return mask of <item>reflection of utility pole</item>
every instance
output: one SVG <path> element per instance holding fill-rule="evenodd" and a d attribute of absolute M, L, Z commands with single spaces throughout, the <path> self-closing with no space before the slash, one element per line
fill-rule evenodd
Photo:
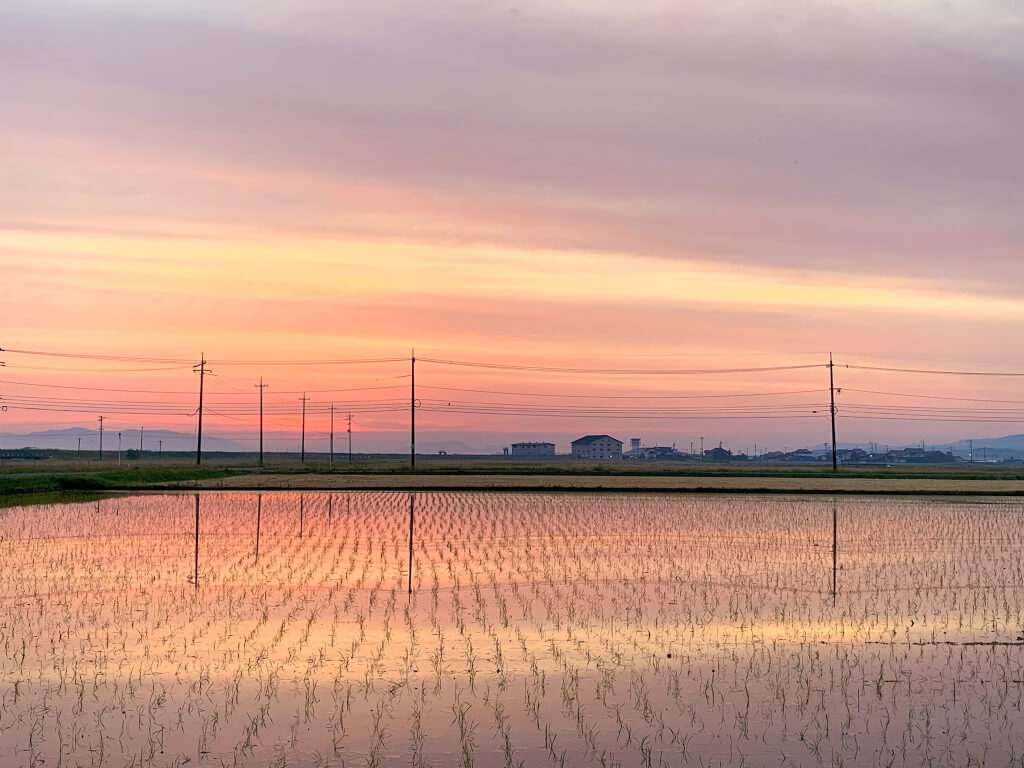
<path fill-rule="evenodd" d="M 199 541 L 200 511 L 200 494 L 195 493 L 195 525 L 194 548 L 194 585 L 197 592 L 199 587 L 198 580 Z"/>
<path fill-rule="evenodd" d="M 834 605 L 837 597 L 837 504 L 834 500 L 833 505 L 833 544 L 832 551 L 833 557 L 832 590 L 833 601 Z"/>
<path fill-rule="evenodd" d="M 99 428 L 99 460 L 102 461 L 103 459 L 103 424 L 105 417 L 101 415 L 98 416 Z"/>
<path fill-rule="evenodd" d="M 414 494 L 410 492 L 409 497 L 410 510 L 409 508 L 409 566 L 408 589 L 408 595 L 412 594 L 413 560 L 414 536 L 414 520 L 415 498 Z"/>
<path fill-rule="evenodd" d="M 304 393 L 302 398 L 300 398 L 302 402 L 302 426 L 300 450 L 300 459 L 303 463 L 305 460 L 305 427 L 306 403 L 309 399 Z"/>
<path fill-rule="evenodd" d="M 259 555 L 260 534 L 261 520 L 262 494 L 258 494 L 257 499 L 257 519 L 256 534 L 255 557 L 256 562 L 258 563 Z"/>
<path fill-rule="evenodd" d="M 260 425 L 259 434 L 259 466 L 262 467 L 264 463 L 263 438 L 263 390 L 269 385 L 265 385 L 261 376 L 259 385 L 253 385 L 260 390 L 259 396 L 260 404 L 260 414 L 259 421 Z"/>

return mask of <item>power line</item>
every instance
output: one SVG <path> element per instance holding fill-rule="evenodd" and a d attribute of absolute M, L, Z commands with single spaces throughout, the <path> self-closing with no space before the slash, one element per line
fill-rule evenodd
<path fill-rule="evenodd" d="M 1024 400 L 1014 400 L 983 398 L 958 397 L 934 395 L 928 395 L 917 393 L 906 393 L 882 391 L 858 389 L 849 387 L 842 387 L 843 391 L 855 392 L 865 394 L 873 394 L 898 397 L 968 402 L 991 403 L 1024 404 Z"/>
<path fill-rule="evenodd" d="M 1002 372 L 980 371 L 954 370 L 925 369 L 872 366 L 853 364 L 846 364 L 842 367 L 851 369 L 887 372 L 893 372 L 934 375 L 951 375 L 985 377 L 1024 377 L 1024 372 Z"/>
<path fill-rule="evenodd" d="M 509 391 L 447 387 L 421 384 L 419 388 L 431 390 L 504 395 L 531 397 L 559 397 L 579 399 L 690 399 L 748 397 L 761 397 L 819 393 L 827 392 L 828 388 L 820 389 L 812 389 L 757 393 L 704 394 L 694 395 L 603 395 Z"/>
<path fill-rule="evenodd" d="M 114 362 L 191 365 L 195 363 L 194 358 L 148 357 L 143 356 L 109 355 L 90 353 L 64 352 L 7 348 L 2 348 L 0 351 L 9 353 L 54 358 Z M 268 360 L 209 359 L 205 362 L 220 365 L 344 365 L 403 362 L 405 358 L 391 357 L 376 358 L 328 359 Z"/>
<path fill-rule="evenodd" d="M 553 366 L 522 365 L 430 358 L 417 358 L 418 361 L 442 365 L 504 370 L 581 374 L 638 375 L 702 375 L 748 373 L 810 369 L 825 367 L 822 364 L 714 369 L 631 369 L 609 368 L 577 368 Z"/>

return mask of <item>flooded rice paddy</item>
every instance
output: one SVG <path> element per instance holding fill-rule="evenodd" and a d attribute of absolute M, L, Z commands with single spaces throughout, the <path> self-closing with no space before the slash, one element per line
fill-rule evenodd
<path fill-rule="evenodd" d="M 727 496 L 437 493 L 208 493 L 124 497 L 93 502 L 0 510 L 0 766 L 790 766 L 1021 765 L 1024 754 L 1024 573 L 1024 506 L 1015 501 Z"/>

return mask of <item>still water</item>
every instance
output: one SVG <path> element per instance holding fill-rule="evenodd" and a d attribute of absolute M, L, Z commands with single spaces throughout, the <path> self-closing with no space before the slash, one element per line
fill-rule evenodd
<path fill-rule="evenodd" d="M 1020 765 L 1024 752 L 1024 573 L 1024 507 L 1017 501 L 862 498 L 393 492 L 389 493 L 219 493 L 127 496 L 94 502 L 11 508 L 0 512 L 0 765 L 77 766 L 759 766 Z"/>

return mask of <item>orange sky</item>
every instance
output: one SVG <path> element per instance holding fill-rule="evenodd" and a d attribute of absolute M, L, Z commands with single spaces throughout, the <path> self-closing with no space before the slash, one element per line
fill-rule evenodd
<path fill-rule="evenodd" d="M 96 0 L 50 14 L 25 7 L 0 11 L 0 94 L 6 103 L 0 199 L 1 347 L 149 357 L 273 359 L 421 356 L 574 367 L 729 368 L 840 362 L 912 367 L 1024 370 L 1015 340 L 1024 328 L 1021 204 L 1023 112 L 1006 89 L 1024 73 L 1024 56 L 996 31 L 1021 22 L 1012 4 L 954 11 L 924 2 L 875 7 L 785 2 L 770 19 L 753 5 L 720 12 L 681 3 L 648 15 L 618 4 L 527 3 L 513 22 L 494 13 L 402 5 L 322 18 L 301 1 L 276 16 L 227 2 L 213 12 L 200 5 L 155 3 L 141 11 L 130 4 Z M 736 448 L 812 445 L 825 442 L 826 369 L 715 376 L 584 376 L 424 366 L 420 385 L 530 394 L 426 392 L 438 401 L 420 417 L 422 430 L 491 449 L 511 439 L 598 431 L 684 445 L 703 434 Z M 572 418 L 445 412 L 440 401 L 609 405 L 566 395 L 705 395 L 791 392 L 756 402 L 788 404 L 801 419 L 715 419 L 723 400 L 690 398 L 670 405 L 703 409 L 701 418 Z M 6 354 L 0 396 L 99 399 L 91 388 L 190 391 L 196 385 L 191 370 L 124 371 L 131 366 Z M 367 367 L 221 366 L 211 384 L 211 402 L 244 403 L 261 374 L 271 383 L 267 401 L 284 410 L 304 391 L 406 385 L 404 365 Z M 841 381 L 841 410 L 880 404 L 943 406 L 905 394 L 1013 400 L 1015 380 L 843 371 Z M 1024 431 L 1005 413 L 1004 424 L 846 418 L 839 439 L 850 442 L 940 441 Z M 95 423 L 95 407 L 75 413 L 29 410 L 24 399 L 4 414 L 0 432 Z M 311 419 L 322 429 L 324 403 L 407 399 L 404 389 L 314 393 Z M 364 412 L 359 430 L 393 432 L 394 449 L 403 448 L 407 413 Z M 191 417 L 125 415 L 112 421 L 192 429 Z M 210 416 L 225 433 L 253 429 L 240 404 L 235 418 Z M 297 417 L 280 414 L 275 426 L 290 428 Z"/>

